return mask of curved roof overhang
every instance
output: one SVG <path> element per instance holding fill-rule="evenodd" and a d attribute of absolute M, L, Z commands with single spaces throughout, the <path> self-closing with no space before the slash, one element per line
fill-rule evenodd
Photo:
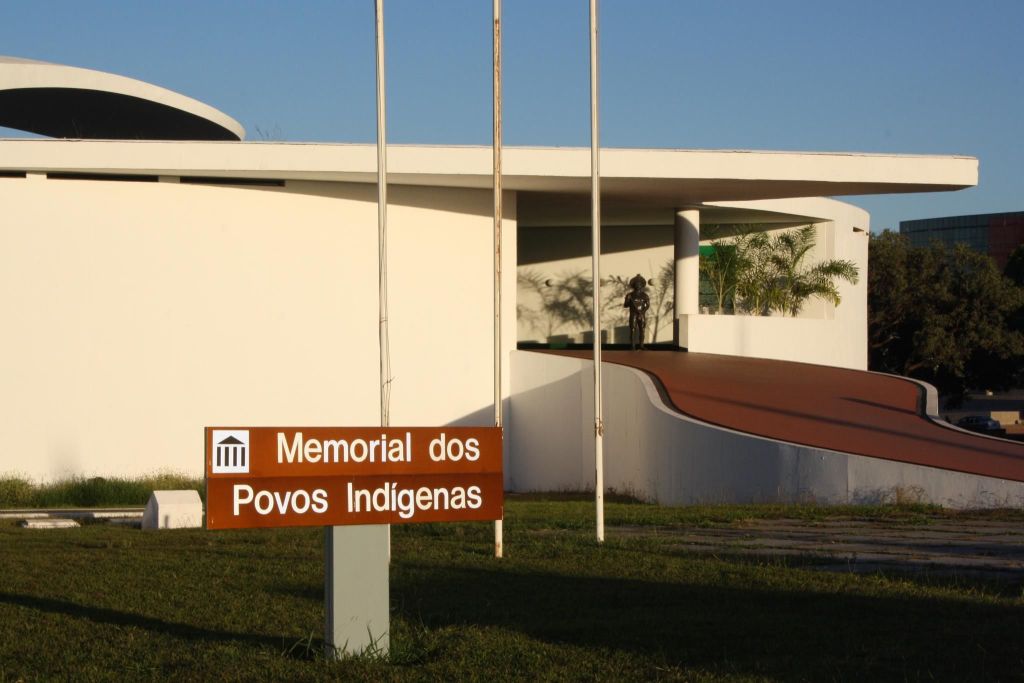
<path fill-rule="evenodd" d="M 236 121 L 222 112 L 197 100 L 145 82 L 105 72 L 10 57 L 0 56 L 0 126 L 56 138 L 124 140 L 132 139 L 145 140 L 236 141 L 244 139 L 245 129 Z"/>

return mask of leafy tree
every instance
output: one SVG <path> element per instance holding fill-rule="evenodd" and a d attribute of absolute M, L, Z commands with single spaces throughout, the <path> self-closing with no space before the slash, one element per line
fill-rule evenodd
<path fill-rule="evenodd" d="M 1003 272 L 1009 278 L 1018 286 L 1024 286 L 1024 244 L 1017 246 L 1011 253 Z"/>
<path fill-rule="evenodd" d="M 1012 252 L 1004 269 L 1004 274 L 1020 288 L 1024 287 L 1024 244 L 1020 245 Z M 1024 333 L 1024 301 L 1022 304 L 1012 315 L 1009 323 L 1010 329 L 1019 332 Z M 1020 377 L 1014 386 L 1020 386 L 1024 381 L 1024 377 Z"/>
<path fill-rule="evenodd" d="M 952 404 L 959 402 L 969 389 L 1003 389 L 1012 386 L 1019 374 L 1024 358 L 1024 334 L 1012 328 L 1011 319 L 1024 305 L 1024 291 L 999 272 L 991 258 L 960 245 L 951 251 L 938 242 L 927 248 L 912 248 L 905 237 L 887 231 L 870 239 L 869 255 L 868 305 L 869 309 L 869 365 L 871 369 L 914 377 L 933 383 Z"/>
<path fill-rule="evenodd" d="M 887 230 L 880 235 L 871 237 L 869 244 L 868 287 L 868 317 L 869 367 L 874 370 L 904 375 L 908 374 L 914 349 L 913 341 L 916 331 L 922 327 L 920 317 L 929 303 L 930 289 L 927 278 L 935 276 L 937 268 L 934 262 L 934 254 L 925 250 L 912 250 L 906 237 Z"/>

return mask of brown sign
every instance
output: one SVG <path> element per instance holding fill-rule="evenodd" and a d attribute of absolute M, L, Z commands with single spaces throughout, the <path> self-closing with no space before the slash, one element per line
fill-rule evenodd
<path fill-rule="evenodd" d="M 488 520 L 501 519 L 503 508 L 502 443 L 501 428 L 440 427 L 338 428 L 211 427 L 206 429 L 207 529 Z"/>

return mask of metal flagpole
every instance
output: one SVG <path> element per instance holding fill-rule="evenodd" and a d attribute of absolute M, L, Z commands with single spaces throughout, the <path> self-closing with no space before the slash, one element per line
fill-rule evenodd
<path fill-rule="evenodd" d="M 390 542 L 390 527 L 386 525 L 325 527 L 325 650 L 332 659 L 344 653 L 357 654 L 373 648 L 373 652 L 387 654 L 390 646 L 389 582 Z M 376 22 L 378 197 L 380 392 L 380 421 L 383 428 L 389 424 L 390 365 L 388 335 L 387 292 L 386 199 L 386 154 L 384 78 L 383 0 L 375 0 Z"/>
<path fill-rule="evenodd" d="M 378 205 L 379 341 L 380 427 L 387 427 L 390 423 L 390 401 L 391 379 L 388 315 L 387 230 L 386 97 L 384 29 L 384 19 L 383 0 L 375 0 L 377 129 L 377 171 Z M 391 558 L 391 541 L 390 524 L 386 528 L 388 563 Z"/>
<path fill-rule="evenodd" d="M 591 115 L 592 235 L 593 311 L 594 409 L 595 463 L 596 475 L 595 482 L 596 534 L 598 542 L 604 542 L 604 523 L 603 420 L 601 354 L 600 297 L 600 271 L 599 267 L 601 240 L 600 230 L 601 221 L 599 147 L 598 48 L 598 13 L 597 0 L 590 0 L 590 59 Z"/>
<path fill-rule="evenodd" d="M 377 109 L 377 182 L 378 190 L 379 322 L 380 393 L 380 420 L 382 428 L 389 425 L 390 373 L 390 359 L 387 312 L 388 301 L 387 292 L 387 210 L 386 147 L 386 93 L 385 84 L 383 0 L 375 0 L 376 35 Z"/>
<path fill-rule="evenodd" d="M 494 418 L 496 427 L 501 428 L 503 423 L 502 406 L 502 363 L 501 310 L 502 302 L 501 279 L 502 190 L 501 173 L 502 135 L 501 82 L 501 0 L 493 0 L 493 152 L 493 181 L 494 221 L 493 234 L 494 270 L 494 340 Z M 494 526 L 494 550 L 496 558 L 503 558 L 503 519 L 497 519 Z"/>

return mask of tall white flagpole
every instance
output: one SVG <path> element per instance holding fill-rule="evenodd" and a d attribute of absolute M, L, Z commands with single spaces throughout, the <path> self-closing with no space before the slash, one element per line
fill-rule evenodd
<path fill-rule="evenodd" d="M 382 427 L 389 426 L 390 386 L 390 358 L 388 328 L 387 265 L 387 239 L 386 100 L 384 49 L 384 25 L 383 0 L 375 0 L 376 37 L 377 156 L 378 216 L 379 329 L 380 389 L 380 421 Z"/>
<path fill-rule="evenodd" d="M 386 655 L 390 646 L 390 628 L 389 597 L 390 527 L 386 525 L 331 526 L 325 528 L 325 651 L 332 659 L 345 653 L 356 654 L 369 650 Z M 386 153 L 384 85 L 383 0 L 376 0 L 377 103 L 379 294 L 380 390 L 380 426 L 389 425 L 390 370 L 387 313 L 386 178 Z"/>
<path fill-rule="evenodd" d="M 602 392 L 600 304 L 600 280 L 601 214 L 599 150 L 598 43 L 598 11 L 597 0 L 590 0 L 590 77 L 591 105 L 592 247 L 593 299 L 594 414 L 595 466 L 596 537 L 598 542 L 604 542 L 604 528 L 603 415 Z"/>
<path fill-rule="evenodd" d="M 390 426 L 390 404 L 391 382 L 388 300 L 387 243 L 387 168 L 386 101 L 384 24 L 383 0 L 375 0 L 376 71 L 377 127 L 377 172 L 378 204 L 379 344 L 380 422 L 381 427 Z M 391 558 L 391 535 L 390 524 L 386 528 L 388 563 Z"/>
<path fill-rule="evenodd" d="M 494 215 L 493 238 L 494 266 L 494 329 L 493 333 L 494 357 L 494 419 L 496 427 L 501 428 L 503 424 L 502 405 L 502 354 L 501 317 L 502 295 L 501 287 L 502 255 L 501 245 L 502 225 L 502 179 L 501 174 L 502 134 L 501 39 L 501 0 L 493 0 L 493 152 L 493 187 Z M 496 558 L 503 558 L 503 519 L 497 519 L 494 526 L 494 550 Z"/>

